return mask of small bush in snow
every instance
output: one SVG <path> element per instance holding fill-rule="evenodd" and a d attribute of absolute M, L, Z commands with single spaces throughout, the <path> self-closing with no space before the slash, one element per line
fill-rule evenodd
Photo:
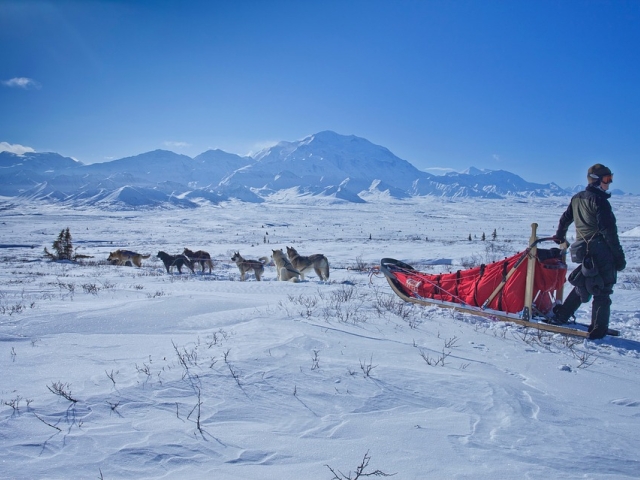
<path fill-rule="evenodd" d="M 69 383 L 56 382 L 52 382 L 52 384 L 47 387 L 52 393 L 61 397 L 73 403 L 77 403 L 79 401 L 72 396 Z"/>
<path fill-rule="evenodd" d="M 334 475 L 331 480 L 356 480 L 362 477 L 388 477 L 396 475 L 394 474 L 387 474 L 380 470 L 376 470 L 369 472 L 365 472 L 368 466 L 371 458 L 367 450 L 361 462 L 353 473 L 350 470 L 348 474 L 343 473 L 339 470 L 337 470 L 328 465 L 325 465 L 331 472 Z"/>

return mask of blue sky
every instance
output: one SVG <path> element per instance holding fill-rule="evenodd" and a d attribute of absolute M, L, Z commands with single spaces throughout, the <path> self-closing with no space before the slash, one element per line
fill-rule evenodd
<path fill-rule="evenodd" d="M 627 192 L 640 193 L 640 1 L 516 1 L 379 1 L 375 0 L 269 1 L 10 1 L 0 0 L 0 149 L 32 148 L 36 151 L 54 151 L 88 163 L 125 157 L 160 148 L 194 156 L 213 147 L 244 155 L 283 140 L 292 141 L 323 130 L 364 137 L 424 170 L 483 168 L 509 170 L 529 181 L 570 186 L 584 184 L 588 166 L 601 161 L 615 172 L 614 186 Z"/>

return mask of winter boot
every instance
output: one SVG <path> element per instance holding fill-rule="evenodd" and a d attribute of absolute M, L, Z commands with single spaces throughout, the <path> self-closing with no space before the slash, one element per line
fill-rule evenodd
<path fill-rule="evenodd" d="M 611 300 L 609 295 L 595 295 L 592 304 L 592 317 L 591 324 L 589 328 L 589 334 L 588 339 L 593 340 L 603 338 L 607 334 L 609 322 Z"/>
<path fill-rule="evenodd" d="M 580 294 L 577 291 L 575 287 L 569 294 L 563 304 L 557 305 L 553 310 L 553 316 L 549 319 L 549 323 L 560 325 L 568 323 L 569 319 L 573 316 L 581 304 L 582 302 Z"/>

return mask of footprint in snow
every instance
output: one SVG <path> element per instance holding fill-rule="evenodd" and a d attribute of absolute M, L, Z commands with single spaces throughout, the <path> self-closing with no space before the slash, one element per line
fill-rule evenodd
<path fill-rule="evenodd" d="M 473 345 L 472 348 L 477 349 L 484 351 L 487 351 L 488 349 L 485 344 L 476 344 L 473 342 L 471 342 L 469 343 Z"/>

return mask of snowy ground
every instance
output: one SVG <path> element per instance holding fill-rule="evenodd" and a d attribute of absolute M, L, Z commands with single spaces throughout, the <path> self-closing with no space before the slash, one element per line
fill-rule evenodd
<path fill-rule="evenodd" d="M 8 198 L 0 203 L 0 370 L 0 478 L 119 478 L 314 479 L 355 478 L 364 461 L 363 475 L 377 471 L 403 479 L 483 479 L 514 478 L 615 479 L 640 477 L 640 251 L 638 245 L 638 198 L 613 197 L 614 205 L 628 262 L 614 294 L 611 326 L 621 331 L 621 337 L 592 342 L 536 332 L 466 314 L 405 304 L 394 296 L 383 277 L 358 268 L 376 266 L 382 257 L 393 257 L 427 271 L 456 270 L 469 262 L 499 259 L 526 248 L 532 221 L 539 224 L 539 236 L 551 235 L 568 200 L 482 201 L 432 199 L 352 205 L 309 204 L 292 207 L 283 202 L 258 205 L 234 203 L 188 211 L 108 212 L 16 203 Z M 330 282 L 322 283 L 312 275 L 299 284 L 275 281 L 275 268 L 268 265 L 263 282 L 240 282 L 237 268 L 229 260 L 234 250 L 251 259 L 289 245 L 295 246 L 301 254 L 324 253 L 332 265 Z M 159 249 L 176 254 L 185 247 L 208 250 L 217 262 L 213 275 L 168 275 L 155 255 Z M 95 257 L 80 264 L 46 262 L 41 252 L 68 226 L 79 252 Z M 108 252 L 119 247 L 153 254 L 140 269 L 107 265 Z M 579 312 L 579 320 L 588 324 L 590 308 L 586 304 Z"/>

